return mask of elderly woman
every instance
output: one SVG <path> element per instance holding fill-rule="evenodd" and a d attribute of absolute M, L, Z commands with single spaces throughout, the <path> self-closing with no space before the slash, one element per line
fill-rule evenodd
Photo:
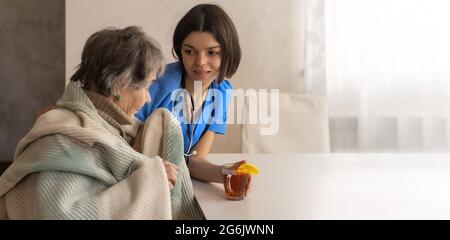
<path fill-rule="evenodd" d="M 21 140 L 16 150 L 13 163 L 0 178 L 0 219 L 187 219 L 196 219 L 202 216 L 192 192 L 192 186 L 183 157 L 183 142 L 180 127 L 176 120 L 169 112 L 162 110 L 152 116 L 143 124 L 133 116 L 147 102 L 151 101 L 148 90 L 157 75 L 163 73 L 164 59 L 158 44 L 147 36 L 137 27 L 128 27 L 124 29 L 109 28 L 95 33 L 87 40 L 83 51 L 81 62 L 61 98 L 56 104 L 56 108 L 40 116 L 29 133 Z"/>

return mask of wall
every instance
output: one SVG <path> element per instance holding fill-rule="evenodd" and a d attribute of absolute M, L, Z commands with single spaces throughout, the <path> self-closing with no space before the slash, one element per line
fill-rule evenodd
<path fill-rule="evenodd" d="M 0 0 L 0 7 L 0 137 L 0 161 L 12 161 L 14 149 L 20 138 L 24 136 L 30 129 L 35 120 L 37 111 L 55 102 L 61 95 L 64 88 L 65 66 L 65 3 L 59 0 Z"/>
<path fill-rule="evenodd" d="M 243 58 L 239 70 L 231 80 L 235 88 L 261 88 L 265 89 L 278 88 L 282 92 L 300 92 L 301 81 L 302 51 L 302 12 L 303 0 L 285 0 L 281 1 L 273 0 L 225 0 L 223 1 L 211 1 L 223 7 L 229 14 L 233 20 L 238 31 L 243 52 Z M 193 6 L 204 1 L 184 0 L 130 0 L 126 1 L 118 0 L 66 0 L 66 80 L 70 77 L 79 62 L 83 45 L 90 34 L 103 28 L 113 26 L 121 28 L 131 25 L 141 26 L 151 36 L 160 42 L 168 61 L 174 61 L 171 54 L 173 30 L 181 17 Z M 240 152 L 240 125 L 231 125 L 226 137 L 218 137 L 214 147 L 214 152 Z"/>

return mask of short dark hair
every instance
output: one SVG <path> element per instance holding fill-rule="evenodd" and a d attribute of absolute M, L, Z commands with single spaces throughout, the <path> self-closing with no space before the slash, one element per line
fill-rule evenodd
<path fill-rule="evenodd" d="M 241 58 L 241 50 L 238 35 L 235 27 L 231 19 L 221 7 L 211 4 L 201 4 L 194 7 L 180 20 L 175 29 L 173 37 L 173 48 L 174 56 L 179 59 L 182 59 L 182 54 L 181 52 L 182 44 L 185 39 L 190 33 L 195 31 L 208 32 L 212 34 L 221 46 L 221 64 L 219 73 L 217 79 L 220 83 L 225 77 L 230 77 L 237 71 Z M 183 66 L 183 71 L 185 71 L 182 61 L 180 61 Z"/>
<path fill-rule="evenodd" d="M 145 86 L 146 80 L 151 73 L 161 74 L 164 70 L 165 63 L 163 54 L 158 43 L 143 32 L 140 27 L 131 26 L 123 29 L 106 28 L 91 35 L 86 42 L 82 53 L 81 62 L 77 67 L 76 71 L 71 77 L 71 81 L 78 81 L 82 83 L 83 88 L 95 91 L 105 96 L 115 95 L 115 85 L 119 83 L 126 86 L 130 85 L 138 87 Z"/>

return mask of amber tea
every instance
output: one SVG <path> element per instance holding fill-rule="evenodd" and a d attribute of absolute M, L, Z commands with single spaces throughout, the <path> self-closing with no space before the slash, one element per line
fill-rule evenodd
<path fill-rule="evenodd" d="M 243 200 L 245 196 L 245 192 L 246 186 L 248 183 L 250 176 L 249 174 L 244 173 L 239 173 L 235 170 L 224 168 L 222 171 L 222 175 L 224 184 L 225 194 L 228 199 L 233 200 Z"/>

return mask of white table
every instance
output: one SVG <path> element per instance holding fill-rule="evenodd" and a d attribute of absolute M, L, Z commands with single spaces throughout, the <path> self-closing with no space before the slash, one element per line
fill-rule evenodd
<path fill-rule="evenodd" d="M 230 201 L 225 198 L 222 185 L 202 182 L 194 180 L 194 191 L 201 207 L 207 219 L 450 219 L 450 155 L 446 154 L 264 154 L 210 154 L 210 160 L 220 164 L 245 159 L 257 165 L 261 171 L 260 175 L 254 177 L 253 191 L 242 201 Z"/>

